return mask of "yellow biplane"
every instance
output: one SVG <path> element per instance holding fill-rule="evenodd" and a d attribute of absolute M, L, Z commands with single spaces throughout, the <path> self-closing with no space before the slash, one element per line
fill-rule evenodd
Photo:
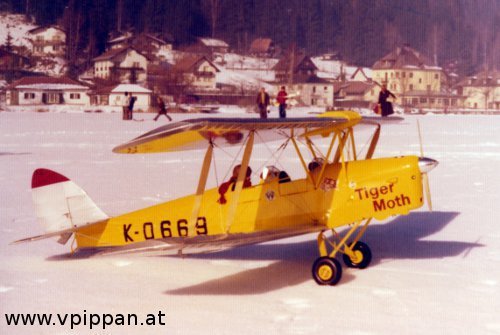
<path fill-rule="evenodd" d="M 32 179 L 32 193 L 38 220 L 46 230 L 45 234 L 21 240 L 16 242 L 32 241 L 50 237 L 59 237 L 58 242 L 64 244 L 73 236 L 76 249 L 96 248 L 105 254 L 134 252 L 181 253 L 207 252 L 316 232 L 319 256 L 312 266 L 313 279 L 320 285 L 335 285 L 341 279 L 342 267 L 336 256 L 341 255 L 346 266 L 362 269 L 369 265 L 372 257 L 369 246 L 360 241 L 372 219 L 381 220 L 394 215 L 404 214 L 423 205 L 424 189 L 430 207 L 427 177 L 426 173 L 437 165 L 436 161 L 425 157 L 411 156 L 372 159 L 380 134 L 380 123 L 364 121 L 355 111 L 327 112 L 322 117 L 259 120 L 254 119 L 226 118 L 190 119 L 157 128 L 113 149 L 114 153 L 137 154 L 180 151 L 204 148 L 205 152 L 198 184 L 195 194 L 114 217 L 109 217 L 99 209 L 83 190 L 65 176 L 47 169 L 36 169 Z M 281 149 L 290 143 L 302 167 L 304 179 L 293 179 L 284 171 L 272 166 L 262 167 L 259 184 L 250 185 L 250 164 L 255 143 L 281 140 Z M 214 149 L 238 145 L 242 154 L 230 180 L 215 188 L 205 189 L 212 164 Z M 375 129 L 367 142 L 366 154 L 359 158 L 353 129 L 359 124 L 367 124 Z M 322 150 L 315 145 L 316 140 L 327 141 Z M 350 226 L 341 234 L 337 234 L 335 230 L 343 226 Z M 334 233 L 327 237 L 329 229 Z"/>

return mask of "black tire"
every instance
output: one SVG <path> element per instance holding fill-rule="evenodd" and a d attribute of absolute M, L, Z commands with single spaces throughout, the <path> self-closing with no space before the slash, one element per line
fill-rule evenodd
<path fill-rule="evenodd" d="M 342 274 L 342 268 L 340 262 L 335 259 L 326 257 L 319 257 L 314 263 L 312 269 L 312 273 L 313 277 L 317 284 L 322 285 L 336 285 L 340 281 Z"/>
<path fill-rule="evenodd" d="M 357 259 L 353 260 L 346 254 L 343 254 L 343 260 L 346 266 L 352 268 L 364 269 L 369 266 L 372 259 L 372 254 L 370 249 L 367 244 L 359 241 L 358 240 L 352 249 L 357 255 Z"/>

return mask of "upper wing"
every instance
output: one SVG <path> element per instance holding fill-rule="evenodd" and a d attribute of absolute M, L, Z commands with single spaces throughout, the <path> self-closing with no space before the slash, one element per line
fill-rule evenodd
<path fill-rule="evenodd" d="M 328 117 L 319 118 L 258 119 L 238 118 L 218 118 L 190 119 L 157 128 L 113 149 L 114 153 L 146 153 L 179 151 L 195 149 L 205 149 L 208 141 L 212 141 L 216 146 L 225 146 L 242 144 L 248 132 L 253 131 L 257 132 L 256 140 L 265 141 L 276 141 L 292 136 L 301 136 L 315 130 L 320 134 L 329 133 L 334 130 L 344 128 L 355 124 L 361 120 L 359 114 L 352 112 L 345 112 Z"/>
<path fill-rule="evenodd" d="M 316 225 L 307 225 L 307 226 L 250 233 L 232 234 L 205 236 L 200 236 L 181 238 L 168 238 L 152 240 L 136 243 L 121 247 L 114 247 L 101 251 L 95 255 L 139 254 L 149 254 L 174 255 L 180 253 L 188 254 L 199 253 L 215 252 L 241 246 L 255 244 L 285 238 L 306 234 L 319 231 L 326 228 L 324 226 Z"/>

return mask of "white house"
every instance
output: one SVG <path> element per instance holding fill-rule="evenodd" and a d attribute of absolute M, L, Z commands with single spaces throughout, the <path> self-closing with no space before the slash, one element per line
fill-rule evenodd
<path fill-rule="evenodd" d="M 141 111 L 145 112 L 148 111 L 151 104 L 151 97 L 152 91 L 148 89 L 138 85 L 132 84 L 120 84 L 111 90 L 109 97 L 109 106 L 123 106 L 126 98 L 125 92 L 137 98 L 137 99 L 134 105 L 134 111 Z"/>
<path fill-rule="evenodd" d="M 205 56 L 199 55 L 187 55 L 176 63 L 171 69 L 171 73 L 182 76 L 184 83 L 194 88 L 209 89 L 216 89 L 216 73 L 221 71 Z"/>
<path fill-rule="evenodd" d="M 334 84 L 316 76 L 312 76 L 305 78 L 298 78 L 291 84 L 282 84 L 278 83 L 276 86 L 276 91 L 278 92 L 281 86 L 285 86 L 288 94 L 298 94 L 297 99 L 307 106 L 316 106 L 328 108 L 334 106 Z"/>
<path fill-rule="evenodd" d="M 89 88 L 73 80 L 66 77 L 54 78 L 56 77 L 24 77 L 7 86 L 6 101 L 7 105 L 47 105 L 51 104 L 68 105 L 88 105 L 90 101 L 87 93 Z"/>
<path fill-rule="evenodd" d="M 500 71 L 484 71 L 472 76 L 466 78 L 457 85 L 459 92 L 464 96 L 465 100 L 463 104 L 465 108 L 489 110 L 489 109 L 500 110 Z"/>
<path fill-rule="evenodd" d="M 28 38 L 32 45 L 32 56 L 58 56 L 65 57 L 66 38 L 66 34 L 64 30 L 57 26 L 45 26 L 43 27 L 38 27 L 28 31 Z"/>
<path fill-rule="evenodd" d="M 139 82 L 144 82 L 146 78 L 148 62 L 148 58 L 132 47 L 126 47 L 124 48 L 112 49 L 93 59 L 94 63 L 94 75 L 96 78 L 107 79 L 111 79 L 120 81 Z"/>

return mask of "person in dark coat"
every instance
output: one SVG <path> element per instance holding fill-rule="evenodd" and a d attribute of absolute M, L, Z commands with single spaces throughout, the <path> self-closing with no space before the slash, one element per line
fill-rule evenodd
<path fill-rule="evenodd" d="M 138 98 L 134 96 L 130 93 L 128 109 L 129 115 L 129 120 L 132 120 L 133 118 L 133 111 L 134 105 L 137 99 Z"/>
<path fill-rule="evenodd" d="M 378 102 L 381 108 L 381 115 L 384 117 L 389 115 L 394 114 L 392 103 L 388 101 L 387 100 L 390 96 L 395 99 L 396 97 L 395 95 L 388 90 L 385 84 L 383 84 L 380 92 Z"/>
<path fill-rule="evenodd" d="M 166 107 L 165 103 L 162 98 L 158 96 L 157 99 L 158 109 L 159 107 L 158 113 L 154 119 L 156 122 L 161 115 L 165 115 L 168 119 L 170 121 L 172 121 L 172 119 L 167 113 Z"/>
<path fill-rule="evenodd" d="M 279 105 L 279 114 L 280 118 L 286 118 L 286 106 L 287 96 L 288 96 L 284 86 L 282 86 L 276 98 L 277 101 Z"/>
<path fill-rule="evenodd" d="M 268 94 L 265 90 L 266 89 L 262 87 L 260 90 L 256 100 L 257 105 L 259 110 L 260 118 L 265 119 L 267 119 L 268 107 L 270 103 L 270 98 Z"/>

